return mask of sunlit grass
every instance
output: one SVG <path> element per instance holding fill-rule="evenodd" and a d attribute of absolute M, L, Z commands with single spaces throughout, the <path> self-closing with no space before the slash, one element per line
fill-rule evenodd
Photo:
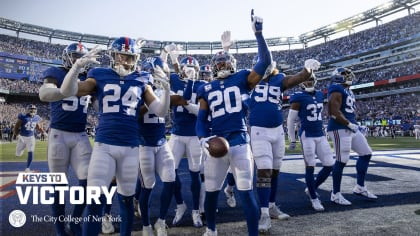
<path fill-rule="evenodd" d="M 376 151 L 383 150 L 388 150 L 411 149 L 420 149 L 420 140 L 417 140 L 413 137 L 400 137 L 393 139 L 388 137 L 384 138 L 368 138 L 368 141 L 372 149 Z M 9 142 L 0 144 L 0 162 L 21 161 L 23 162 L 26 161 L 27 153 L 26 151 L 21 157 L 16 157 L 15 152 L 16 142 L 10 143 Z M 34 157 L 34 161 L 47 161 L 47 141 L 37 141 L 35 151 Z M 295 151 L 291 151 L 287 150 L 289 144 L 286 140 L 286 154 L 296 154 L 301 153 L 300 144 L 298 144 Z"/>

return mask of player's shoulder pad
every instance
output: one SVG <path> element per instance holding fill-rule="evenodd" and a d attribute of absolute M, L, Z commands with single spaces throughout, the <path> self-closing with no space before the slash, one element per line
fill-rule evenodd
<path fill-rule="evenodd" d="M 328 92 L 329 94 L 333 92 L 340 92 L 340 93 L 344 92 L 344 87 L 341 85 L 333 83 L 334 84 L 331 84 L 328 88 Z"/>
<path fill-rule="evenodd" d="M 44 71 L 42 75 L 42 79 L 51 78 L 53 78 L 57 80 L 60 77 L 64 77 L 67 72 L 67 70 L 63 67 L 58 67 L 52 66 L 54 67 L 50 67 Z"/>
<path fill-rule="evenodd" d="M 299 100 L 299 98 L 303 96 L 304 93 L 301 91 L 297 91 L 293 93 L 290 97 L 290 102 L 293 102 Z"/>
<path fill-rule="evenodd" d="M 112 72 L 114 72 L 116 75 L 116 72 L 110 68 L 107 68 L 98 67 L 91 69 L 88 71 L 87 78 L 94 78 L 96 79 L 101 78 L 97 76 L 103 74 L 108 74 Z"/>

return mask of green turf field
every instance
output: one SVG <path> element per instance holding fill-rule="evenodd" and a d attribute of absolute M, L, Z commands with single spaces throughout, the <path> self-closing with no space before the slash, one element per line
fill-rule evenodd
<path fill-rule="evenodd" d="M 387 150 L 410 149 L 420 149 L 420 140 L 417 140 L 413 137 L 400 137 L 393 139 L 387 137 L 385 138 L 368 138 L 368 141 L 371 146 L 373 150 Z M 26 161 L 27 154 L 26 152 L 20 157 L 15 157 L 15 150 L 16 142 L 11 143 L 4 143 L 0 144 L 0 162 L 19 161 Z M 37 141 L 36 146 L 35 153 L 35 157 L 34 161 L 46 161 L 47 143 L 46 141 Z M 292 152 L 286 151 L 287 154 L 297 154 L 301 152 L 299 143 L 296 150 Z M 288 142 L 285 144 L 288 145 Z"/>

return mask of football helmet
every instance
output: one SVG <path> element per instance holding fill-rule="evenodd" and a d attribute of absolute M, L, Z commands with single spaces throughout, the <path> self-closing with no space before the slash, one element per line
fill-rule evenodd
<path fill-rule="evenodd" d="M 303 82 L 298 85 L 303 89 L 308 92 L 312 92 L 315 91 L 315 87 L 317 83 L 317 81 L 316 77 L 312 72 L 312 75 L 309 80 Z"/>
<path fill-rule="evenodd" d="M 88 51 L 87 47 L 80 42 L 78 43 L 72 43 L 67 46 L 63 51 L 62 56 L 63 66 L 68 69 L 70 69 L 78 58 L 79 58 L 86 54 Z"/>
<path fill-rule="evenodd" d="M 35 116 L 37 112 L 37 107 L 33 104 L 31 104 L 27 106 L 27 112 L 31 117 Z"/>
<path fill-rule="evenodd" d="M 136 44 L 135 40 L 128 37 L 120 37 L 113 41 L 111 45 L 108 50 L 110 61 L 111 68 L 115 71 L 121 76 L 125 76 L 135 71 L 140 55 L 138 46 Z"/>
<path fill-rule="evenodd" d="M 194 69 L 195 73 L 192 79 L 197 79 L 199 70 L 200 68 L 198 61 L 194 57 L 190 56 L 186 56 L 188 57 L 184 57 L 180 62 L 181 76 L 182 78 L 186 78 L 191 77 L 187 75 L 191 74 L 187 71 L 191 71 L 189 70 Z"/>
<path fill-rule="evenodd" d="M 148 57 L 142 61 L 141 68 L 144 71 L 154 74 L 156 67 L 158 66 L 165 72 L 169 72 L 169 68 L 167 64 L 158 56 L 154 56 L 152 57 Z"/>
<path fill-rule="evenodd" d="M 157 67 L 160 67 L 165 73 L 165 74 L 169 73 L 169 68 L 166 62 L 163 61 L 160 56 L 152 56 L 154 57 L 149 57 L 143 60 L 141 64 L 141 69 L 151 74 L 153 76 L 151 77 L 155 76 L 155 71 Z M 150 82 L 150 83 L 156 87 L 162 87 L 162 86 L 158 80 L 155 80 L 152 78 Z"/>
<path fill-rule="evenodd" d="M 349 85 L 352 85 L 356 78 L 355 77 L 354 73 L 350 69 L 342 67 L 338 67 L 340 68 L 336 68 L 332 73 L 331 78 L 331 82 Z"/>
<path fill-rule="evenodd" d="M 210 65 L 207 64 L 205 65 L 200 66 L 199 75 L 199 79 L 202 80 L 209 82 L 212 80 L 212 73 Z"/>
<path fill-rule="evenodd" d="M 213 78 L 218 79 L 223 79 L 229 76 L 234 73 L 236 73 L 236 59 L 229 53 L 225 51 L 221 51 L 217 53 L 216 53 L 211 60 L 210 64 L 213 75 Z"/>

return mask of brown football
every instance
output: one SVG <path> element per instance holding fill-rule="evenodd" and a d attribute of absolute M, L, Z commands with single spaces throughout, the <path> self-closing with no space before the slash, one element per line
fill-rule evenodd
<path fill-rule="evenodd" d="M 209 144 L 208 150 L 210 155 L 217 158 L 225 156 L 229 150 L 229 144 L 225 138 L 216 136 L 217 137 L 212 138 L 208 140 L 208 146 Z"/>

